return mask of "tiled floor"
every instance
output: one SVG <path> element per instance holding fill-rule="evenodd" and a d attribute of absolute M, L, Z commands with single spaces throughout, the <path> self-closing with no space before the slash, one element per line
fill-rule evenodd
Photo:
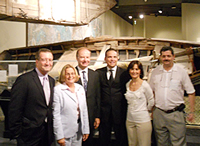
<path fill-rule="evenodd" d="M 187 142 L 187 146 L 200 146 L 200 130 L 199 128 L 195 129 L 187 128 L 186 138 Z M 14 140 L 10 141 L 10 139 L 4 138 L 3 137 L 4 125 L 4 121 L 0 121 L 0 146 L 15 146 L 17 145 L 16 140 Z M 95 141 L 98 143 L 98 142 L 97 138 Z M 113 142 L 114 144 L 114 141 Z"/>
<path fill-rule="evenodd" d="M 15 140 L 9 141 L 11 140 L 7 138 L 3 138 L 4 124 L 4 122 L 2 121 L 0 121 L 0 146 L 16 146 L 17 145 L 16 140 Z"/>

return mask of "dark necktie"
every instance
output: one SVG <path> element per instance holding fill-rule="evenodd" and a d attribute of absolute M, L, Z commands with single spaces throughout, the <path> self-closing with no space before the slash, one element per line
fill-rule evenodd
<path fill-rule="evenodd" d="M 113 81 L 113 70 L 111 69 L 109 70 L 110 72 L 109 82 L 112 83 Z"/>
<path fill-rule="evenodd" d="M 86 93 L 87 91 L 87 82 L 85 74 L 87 72 L 83 71 L 82 70 L 83 76 L 83 86 L 85 90 Z"/>

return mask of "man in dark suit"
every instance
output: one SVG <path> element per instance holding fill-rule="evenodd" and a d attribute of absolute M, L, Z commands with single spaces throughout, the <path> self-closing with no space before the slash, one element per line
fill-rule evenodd
<path fill-rule="evenodd" d="M 93 135 L 94 129 L 98 128 L 98 127 L 100 123 L 100 117 L 99 119 L 100 113 L 100 93 L 99 78 L 98 73 L 88 68 L 88 66 L 90 63 L 90 59 L 91 53 L 89 49 L 85 47 L 80 47 L 76 54 L 76 58 L 78 62 L 78 66 L 76 68 L 80 77 L 79 81 L 77 83 L 81 84 L 84 88 L 86 93 L 86 98 L 88 110 L 89 119 L 90 133 L 90 134 L 87 140 L 85 142 L 84 140 L 82 146 L 92 146 L 94 145 L 93 140 Z"/>
<path fill-rule="evenodd" d="M 31 71 L 21 75 L 18 77 L 12 87 L 11 94 L 11 98 L 10 102 L 8 115 L 9 121 L 9 128 L 13 138 L 17 138 L 17 146 L 50 146 L 54 139 L 53 132 L 52 108 L 53 94 L 53 88 L 55 84 L 54 79 L 46 74 L 52 69 L 53 63 L 53 56 L 52 52 L 48 49 L 42 48 L 36 54 L 36 68 Z"/>
<path fill-rule="evenodd" d="M 123 69 L 117 66 L 118 56 L 118 52 L 114 49 L 111 48 L 106 51 L 105 56 L 105 60 L 107 64 L 107 66 L 97 70 L 99 74 L 100 78 L 101 96 L 101 105 L 100 103 L 101 111 L 100 109 L 101 116 L 100 114 L 101 123 L 99 128 L 100 140 L 101 146 L 109 146 L 111 141 L 111 134 L 112 128 L 113 128 L 116 140 L 116 145 L 126 146 L 127 144 L 127 138 L 125 125 L 126 113 L 126 101 L 124 96 L 125 88 L 125 83 L 127 80 L 126 71 Z"/>

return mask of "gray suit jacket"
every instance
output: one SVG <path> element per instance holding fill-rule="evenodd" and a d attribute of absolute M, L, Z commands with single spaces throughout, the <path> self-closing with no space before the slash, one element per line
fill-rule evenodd
<path fill-rule="evenodd" d="M 89 127 L 88 114 L 87 107 L 86 103 L 85 92 L 82 86 L 76 83 L 75 84 L 75 90 L 76 96 L 72 94 L 70 90 L 69 92 L 69 88 L 67 85 L 61 84 L 57 85 L 54 89 L 54 93 L 53 110 L 54 133 L 57 141 L 58 140 L 64 138 L 69 138 L 75 135 L 78 130 L 77 115 L 77 104 L 79 104 L 81 124 L 81 130 L 82 134 L 89 134 Z"/>

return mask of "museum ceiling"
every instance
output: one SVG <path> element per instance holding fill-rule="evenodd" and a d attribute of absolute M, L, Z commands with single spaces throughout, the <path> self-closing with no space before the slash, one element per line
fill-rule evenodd
<path fill-rule="evenodd" d="M 116 0 L 117 3 L 111 10 L 115 13 L 121 17 L 125 20 L 132 24 L 133 24 L 133 20 L 139 18 L 139 16 L 140 14 L 153 16 L 157 17 L 160 16 L 168 16 L 181 17 L 181 4 L 184 3 L 199 3 L 200 5 L 200 0 Z"/>
<path fill-rule="evenodd" d="M 0 0 L 0 20 L 18 21 L 27 22 L 41 23 L 46 24 L 72 25 L 76 26 L 88 24 L 91 21 L 106 11 L 110 9 L 115 13 L 131 24 L 133 24 L 134 19 L 138 19 L 140 14 L 147 15 L 156 16 L 154 17 L 163 16 L 170 16 L 181 17 L 181 3 L 199 3 L 200 5 L 200 0 L 102 0 L 98 1 L 94 0 L 60 0 L 59 3 L 55 0 L 48 1 L 46 0 L 40 0 L 36 1 L 30 0 Z"/>

